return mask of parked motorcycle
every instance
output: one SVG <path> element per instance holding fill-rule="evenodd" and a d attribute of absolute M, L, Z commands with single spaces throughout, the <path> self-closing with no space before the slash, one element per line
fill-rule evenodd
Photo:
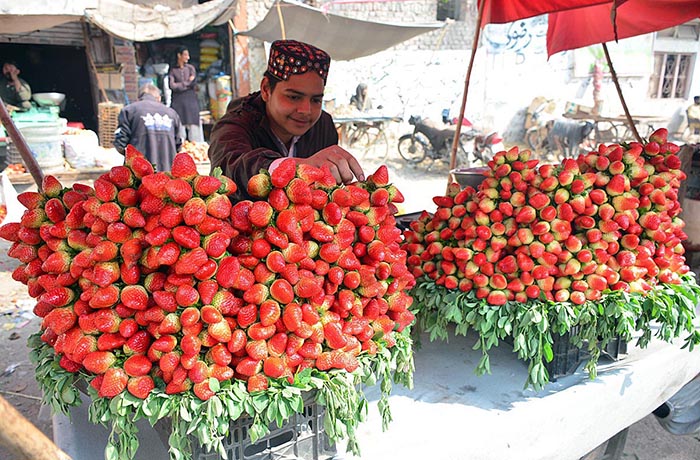
<path fill-rule="evenodd" d="M 423 119 L 419 116 L 410 116 L 409 123 L 415 127 L 413 133 L 404 135 L 399 138 L 398 145 L 399 153 L 404 160 L 414 164 L 419 163 L 427 157 L 432 160 L 442 160 L 449 161 L 456 127 L 449 124 L 444 127 L 440 127 L 428 119 Z M 475 159 L 485 164 L 492 158 L 495 151 L 493 147 L 503 141 L 497 133 L 484 134 L 477 131 L 471 124 L 465 125 L 463 119 L 463 127 L 460 133 L 460 139 L 457 151 L 457 163 L 463 165 L 470 165 L 469 153 L 473 152 Z"/>

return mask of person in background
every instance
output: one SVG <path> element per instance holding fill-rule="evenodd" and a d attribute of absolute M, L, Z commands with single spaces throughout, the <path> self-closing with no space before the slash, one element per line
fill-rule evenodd
<path fill-rule="evenodd" d="M 351 154 L 337 145 L 338 135 L 331 115 L 322 110 L 323 95 L 331 59 L 327 53 L 311 45 L 292 40 L 279 40 L 272 43 L 267 68 L 262 79 L 259 91 L 233 101 L 229 104 L 226 114 L 217 122 L 212 131 L 209 153 L 212 168 L 221 167 L 224 174 L 233 179 L 239 188 L 233 199 L 250 199 L 247 189 L 248 180 L 263 168 L 272 171 L 287 157 L 295 158 L 297 162 L 319 167 L 327 164 L 338 183 L 348 183 L 354 180 L 365 180 L 361 166 Z"/>
<path fill-rule="evenodd" d="M 365 112 L 373 108 L 371 99 L 368 95 L 368 87 L 366 83 L 361 83 L 357 86 L 355 94 L 351 97 L 350 101 L 350 105 L 355 107 L 361 112 Z"/>
<path fill-rule="evenodd" d="M 19 77 L 21 72 L 14 62 L 7 62 L 2 65 L 2 77 L 0 77 L 0 99 L 8 106 L 8 110 L 14 110 L 25 111 L 31 108 L 31 89 L 28 83 L 23 79 Z"/>
<path fill-rule="evenodd" d="M 196 85 L 196 77 L 197 73 L 195 67 L 188 63 L 190 57 L 188 49 L 183 46 L 176 48 L 176 63 L 171 68 L 169 72 L 169 86 L 172 91 L 172 97 L 171 106 L 178 114 L 182 123 L 181 134 L 182 140 L 186 139 L 193 142 L 203 142 L 202 132 L 200 126 L 200 111 L 198 99 L 195 91 Z"/>
<path fill-rule="evenodd" d="M 144 155 L 149 161 L 155 165 L 157 171 L 170 171 L 174 156 L 178 153 L 182 142 L 180 136 L 181 122 L 179 116 L 175 110 L 162 104 L 160 91 L 153 83 L 147 83 L 139 89 L 139 100 L 124 107 L 118 117 L 118 126 L 115 132 L 114 145 L 118 152 L 124 154 L 127 145 L 131 144 Z"/>
<path fill-rule="evenodd" d="M 700 135 L 700 96 L 694 96 L 694 103 L 687 108 L 686 113 L 688 120 L 688 126 L 690 131 L 690 135 L 695 136 Z"/>

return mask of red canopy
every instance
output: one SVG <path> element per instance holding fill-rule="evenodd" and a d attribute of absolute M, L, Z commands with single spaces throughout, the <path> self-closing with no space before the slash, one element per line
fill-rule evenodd
<path fill-rule="evenodd" d="M 612 3 L 612 0 L 480 0 L 479 3 L 485 2 L 481 26 L 491 23 L 507 23 L 557 11 L 562 11 L 599 4 L 608 3 Z"/>
<path fill-rule="evenodd" d="M 579 48 L 595 44 L 614 41 L 615 37 L 611 15 L 613 1 L 602 4 L 552 13 L 548 16 L 547 50 L 549 56 L 561 51 Z M 628 0 L 617 6 L 616 14 L 617 38 L 622 39 L 666 29 L 689 21 L 700 16 L 700 0 Z"/>

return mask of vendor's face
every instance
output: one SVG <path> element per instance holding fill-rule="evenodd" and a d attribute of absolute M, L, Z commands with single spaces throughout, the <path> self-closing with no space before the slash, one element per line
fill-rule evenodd
<path fill-rule="evenodd" d="M 178 56 L 181 62 L 185 63 L 189 63 L 188 62 L 190 58 L 190 55 L 188 50 L 185 50 L 181 52 L 183 53 L 179 53 Z"/>
<path fill-rule="evenodd" d="M 308 72 L 303 74 L 291 76 L 288 80 L 278 82 L 274 89 L 271 89 L 268 78 L 264 77 L 261 87 L 262 98 L 266 103 L 266 111 L 272 130 L 285 144 L 294 136 L 300 136 L 307 132 L 318 120 L 321 114 L 324 85 L 323 79 L 316 72 Z"/>

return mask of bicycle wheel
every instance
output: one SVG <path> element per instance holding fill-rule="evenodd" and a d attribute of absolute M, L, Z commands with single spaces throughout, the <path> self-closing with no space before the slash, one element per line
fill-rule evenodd
<path fill-rule="evenodd" d="M 537 128 L 530 128 L 526 133 L 526 141 L 531 150 L 535 151 L 541 148 L 541 142 L 539 132 Z"/>
<path fill-rule="evenodd" d="M 408 134 L 400 137 L 398 144 L 398 150 L 401 157 L 406 161 L 413 164 L 421 162 L 425 157 L 428 149 L 427 146 L 412 135 Z"/>
<path fill-rule="evenodd" d="M 370 144 L 370 136 L 365 129 L 358 129 L 353 131 L 351 135 L 348 139 L 348 149 L 357 155 L 365 154 Z"/>

